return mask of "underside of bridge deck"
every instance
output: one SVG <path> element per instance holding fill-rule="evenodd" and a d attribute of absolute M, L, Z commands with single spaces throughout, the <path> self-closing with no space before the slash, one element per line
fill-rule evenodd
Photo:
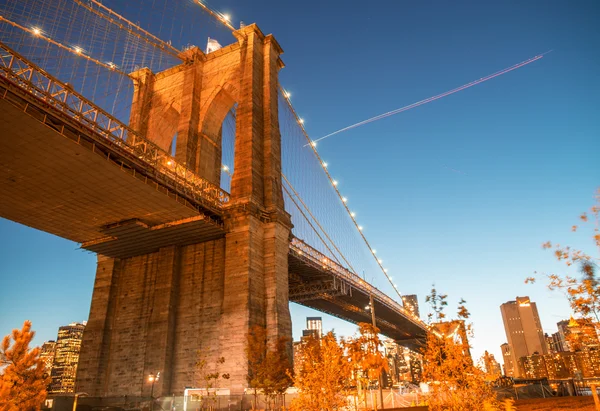
<path fill-rule="evenodd" d="M 341 278 L 325 266 L 321 266 L 310 259 L 300 255 L 292 249 L 288 257 L 289 265 L 289 295 L 290 301 L 300 304 L 354 323 L 371 322 L 371 313 L 364 308 L 369 304 L 370 296 L 365 290 L 350 283 Z M 377 298 L 374 298 L 377 328 L 380 328 L 382 334 L 411 349 L 416 349 L 424 343 L 426 332 L 422 325 L 404 315 Z"/>
<path fill-rule="evenodd" d="M 12 90 L 5 80 L 0 78 L 0 178 L 2 189 L 0 200 L 0 216 L 82 244 L 82 248 L 109 256 L 122 258 L 154 251 L 165 245 L 185 245 L 223 237 L 224 230 L 217 216 L 211 216 L 159 180 L 147 169 L 108 142 L 94 136 L 94 132 L 61 117 L 59 112 L 52 114 L 52 107 L 45 107 L 33 97 L 19 95 L 18 89 Z"/>

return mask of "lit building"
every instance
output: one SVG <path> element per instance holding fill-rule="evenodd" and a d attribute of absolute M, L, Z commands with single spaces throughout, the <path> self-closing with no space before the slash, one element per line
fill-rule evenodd
<path fill-rule="evenodd" d="M 536 304 L 530 301 L 529 297 L 517 297 L 515 301 L 510 301 L 501 305 L 501 311 L 502 315 L 513 364 L 519 365 L 519 359 L 537 354 L 547 354 L 548 352 L 544 335 L 538 313 Z M 522 371 L 521 366 L 513 367 L 513 372 L 515 377 L 521 377 Z"/>
<path fill-rule="evenodd" d="M 512 356 L 510 347 L 508 343 L 505 343 L 500 346 L 502 352 L 504 365 L 504 375 L 510 377 L 514 377 L 515 375 L 514 369 L 515 367 L 513 360 L 513 356 Z"/>
<path fill-rule="evenodd" d="M 421 355 L 412 351 L 405 347 L 399 345 L 390 339 L 384 339 L 383 344 L 389 368 L 388 379 L 386 386 L 392 386 L 397 385 L 403 382 L 409 382 L 416 383 L 420 382 L 422 372 L 421 361 Z"/>
<path fill-rule="evenodd" d="M 496 360 L 493 354 L 488 353 L 488 351 L 485 351 L 483 359 L 484 359 L 484 365 L 486 374 L 488 378 L 492 379 L 496 379 L 502 375 L 502 372 L 499 364 Z"/>
<path fill-rule="evenodd" d="M 49 375 L 51 374 L 52 367 L 55 355 L 56 346 L 56 342 L 52 340 L 45 342 L 41 346 L 39 358 L 43 361 L 46 373 Z"/>
<path fill-rule="evenodd" d="M 548 378 L 548 372 L 547 372 L 545 355 L 537 354 L 532 355 L 520 357 L 518 362 L 520 373 L 521 378 L 531 379 L 535 379 Z"/>
<path fill-rule="evenodd" d="M 50 393 L 70 393 L 74 392 L 75 380 L 81 345 L 85 323 L 72 323 L 67 326 L 63 326 L 59 328 L 51 374 L 52 381 L 50 387 Z"/>
<path fill-rule="evenodd" d="M 551 342 L 549 346 L 549 351 L 554 353 L 567 351 L 566 344 L 566 343 L 563 336 L 558 332 L 551 334 Z"/>
<path fill-rule="evenodd" d="M 582 319 L 575 319 L 571 317 L 566 328 L 563 329 L 563 333 L 565 334 L 565 338 L 570 348 L 570 351 L 578 351 L 598 349 L 600 344 L 596 330 L 596 328 L 593 323 L 588 320 Z"/>
<path fill-rule="evenodd" d="M 417 295 L 405 295 L 401 297 L 403 302 L 404 308 L 405 308 L 415 316 L 420 318 L 418 299 L 417 300 Z"/>
<path fill-rule="evenodd" d="M 571 349 L 566 337 L 569 332 L 568 330 L 569 320 L 563 320 L 557 323 L 558 333 L 558 338 L 563 349 L 562 351 L 570 351 Z"/>
<path fill-rule="evenodd" d="M 313 331 L 315 335 L 318 339 L 322 337 L 322 318 L 320 317 L 307 317 L 306 321 L 307 325 L 307 330 Z"/>

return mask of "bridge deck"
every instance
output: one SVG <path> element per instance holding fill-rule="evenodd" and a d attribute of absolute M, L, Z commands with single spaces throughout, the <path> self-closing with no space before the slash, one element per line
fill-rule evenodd
<path fill-rule="evenodd" d="M 180 244 L 204 241 L 225 235 L 222 225 L 165 185 L 146 168 L 137 164 L 138 160 L 98 136 L 57 113 L 51 106 L 43 107 L 43 102 L 25 94 L 0 76 L 0 179 L 3 191 L 0 201 L 0 216 L 83 244 L 84 248 L 110 256 L 119 257 L 144 253 L 162 243 L 172 244 L 171 237 L 176 236 Z M 133 228 L 124 233 L 124 226 Z"/>
<path fill-rule="evenodd" d="M 114 134 L 114 130 L 134 132 L 107 115 L 102 125 L 95 121 L 103 112 L 79 95 L 69 105 L 54 96 L 74 94 L 32 64 L 17 56 L 15 60 L 26 68 L 15 75 L 14 66 L 0 67 L 6 75 L 0 77 L 0 180 L 3 192 L 0 198 L 0 216 L 82 244 L 82 248 L 111 257 L 122 258 L 154 252 L 163 246 L 198 243 L 225 236 L 220 217 L 223 203 L 228 201 L 228 194 L 193 175 L 140 139 L 132 142 Z M 356 323 L 370 321 L 371 315 L 364 309 L 373 295 L 377 324 L 383 334 L 413 348 L 423 341 L 427 331 L 424 324 L 383 293 L 303 242 L 293 238 L 289 254 L 290 300 Z M 37 84 L 30 81 L 35 72 L 38 77 Z M 94 120 L 87 117 L 94 111 Z"/>
<path fill-rule="evenodd" d="M 294 239 L 290 245 L 289 264 L 290 286 L 290 301 L 298 303 L 332 315 L 354 323 L 364 322 L 371 323 L 371 313 L 365 309 L 373 295 L 377 325 L 380 329 L 382 334 L 395 340 L 399 343 L 413 349 L 417 348 L 424 343 L 427 332 L 425 324 L 406 310 L 402 306 L 356 275 L 328 258 L 300 240 Z"/>

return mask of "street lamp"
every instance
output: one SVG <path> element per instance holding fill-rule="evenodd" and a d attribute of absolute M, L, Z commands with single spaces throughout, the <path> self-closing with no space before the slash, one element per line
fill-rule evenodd
<path fill-rule="evenodd" d="M 370 298 L 369 303 L 365 308 L 366 311 L 370 311 L 371 315 L 372 325 L 375 330 L 376 326 L 376 319 L 375 312 L 373 295 L 371 294 L 370 293 L 369 298 Z M 382 385 L 382 375 L 380 374 L 378 378 L 379 392 L 380 399 L 381 405 L 381 409 L 385 408 L 383 396 Z"/>
<path fill-rule="evenodd" d="M 151 373 L 148 377 L 148 382 L 152 383 L 151 384 L 151 395 L 150 393 L 151 399 L 151 410 L 153 411 L 154 407 L 154 403 L 153 392 L 155 382 L 159 380 L 160 376 L 160 372 L 159 372 L 155 375 Z"/>
<path fill-rule="evenodd" d="M 75 394 L 75 398 L 74 399 L 72 411 L 76 411 L 77 407 L 78 397 L 83 396 L 88 396 L 90 395 L 84 392 L 80 392 Z"/>

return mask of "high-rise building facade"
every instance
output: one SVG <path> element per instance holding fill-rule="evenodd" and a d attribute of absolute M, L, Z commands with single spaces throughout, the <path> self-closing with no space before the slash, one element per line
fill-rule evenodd
<path fill-rule="evenodd" d="M 405 308 L 415 316 L 420 318 L 419 308 L 417 295 L 403 295 L 402 298 L 403 304 Z"/>
<path fill-rule="evenodd" d="M 43 345 L 41 346 L 39 358 L 44 362 L 45 372 L 50 376 L 54 360 L 56 348 L 56 342 L 52 340 L 43 343 Z"/>
<path fill-rule="evenodd" d="M 515 365 L 513 361 L 513 357 L 512 356 L 510 347 L 508 343 L 505 343 L 500 346 L 502 352 L 504 367 L 504 375 L 510 377 L 515 377 L 514 373 Z"/>
<path fill-rule="evenodd" d="M 55 353 L 51 375 L 52 381 L 50 387 L 50 393 L 74 393 L 75 381 L 83 333 L 85 327 L 85 323 L 73 323 L 59 328 L 56 344 Z"/>
<path fill-rule="evenodd" d="M 515 377 L 520 377 L 525 373 L 519 366 L 519 358 L 526 357 L 536 354 L 547 354 L 548 351 L 536 304 L 530 301 L 529 297 L 524 297 L 517 297 L 515 301 L 510 301 L 501 305 L 501 311 L 504 323 L 505 330 L 512 359 L 512 363 L 517 366 L 513 368 L 513 373 Z"/>
<path fill-rule="evenodd" d="M 320 317 L 307 317 L 306 321 L 307 325 L 307 330 L 312 330 L 316 337 L 321 338 L 322 336 L 322 318 Z"/>
<path fill-rule="evenodd" d="M 502 374 L 501 369 L 499 364 L 496 360 L 493 354 L 491 354 L 485 350 L 483 358 L 484 362 L 485 372 L 488 378 L 494 379 L 499 378 Z"/>

